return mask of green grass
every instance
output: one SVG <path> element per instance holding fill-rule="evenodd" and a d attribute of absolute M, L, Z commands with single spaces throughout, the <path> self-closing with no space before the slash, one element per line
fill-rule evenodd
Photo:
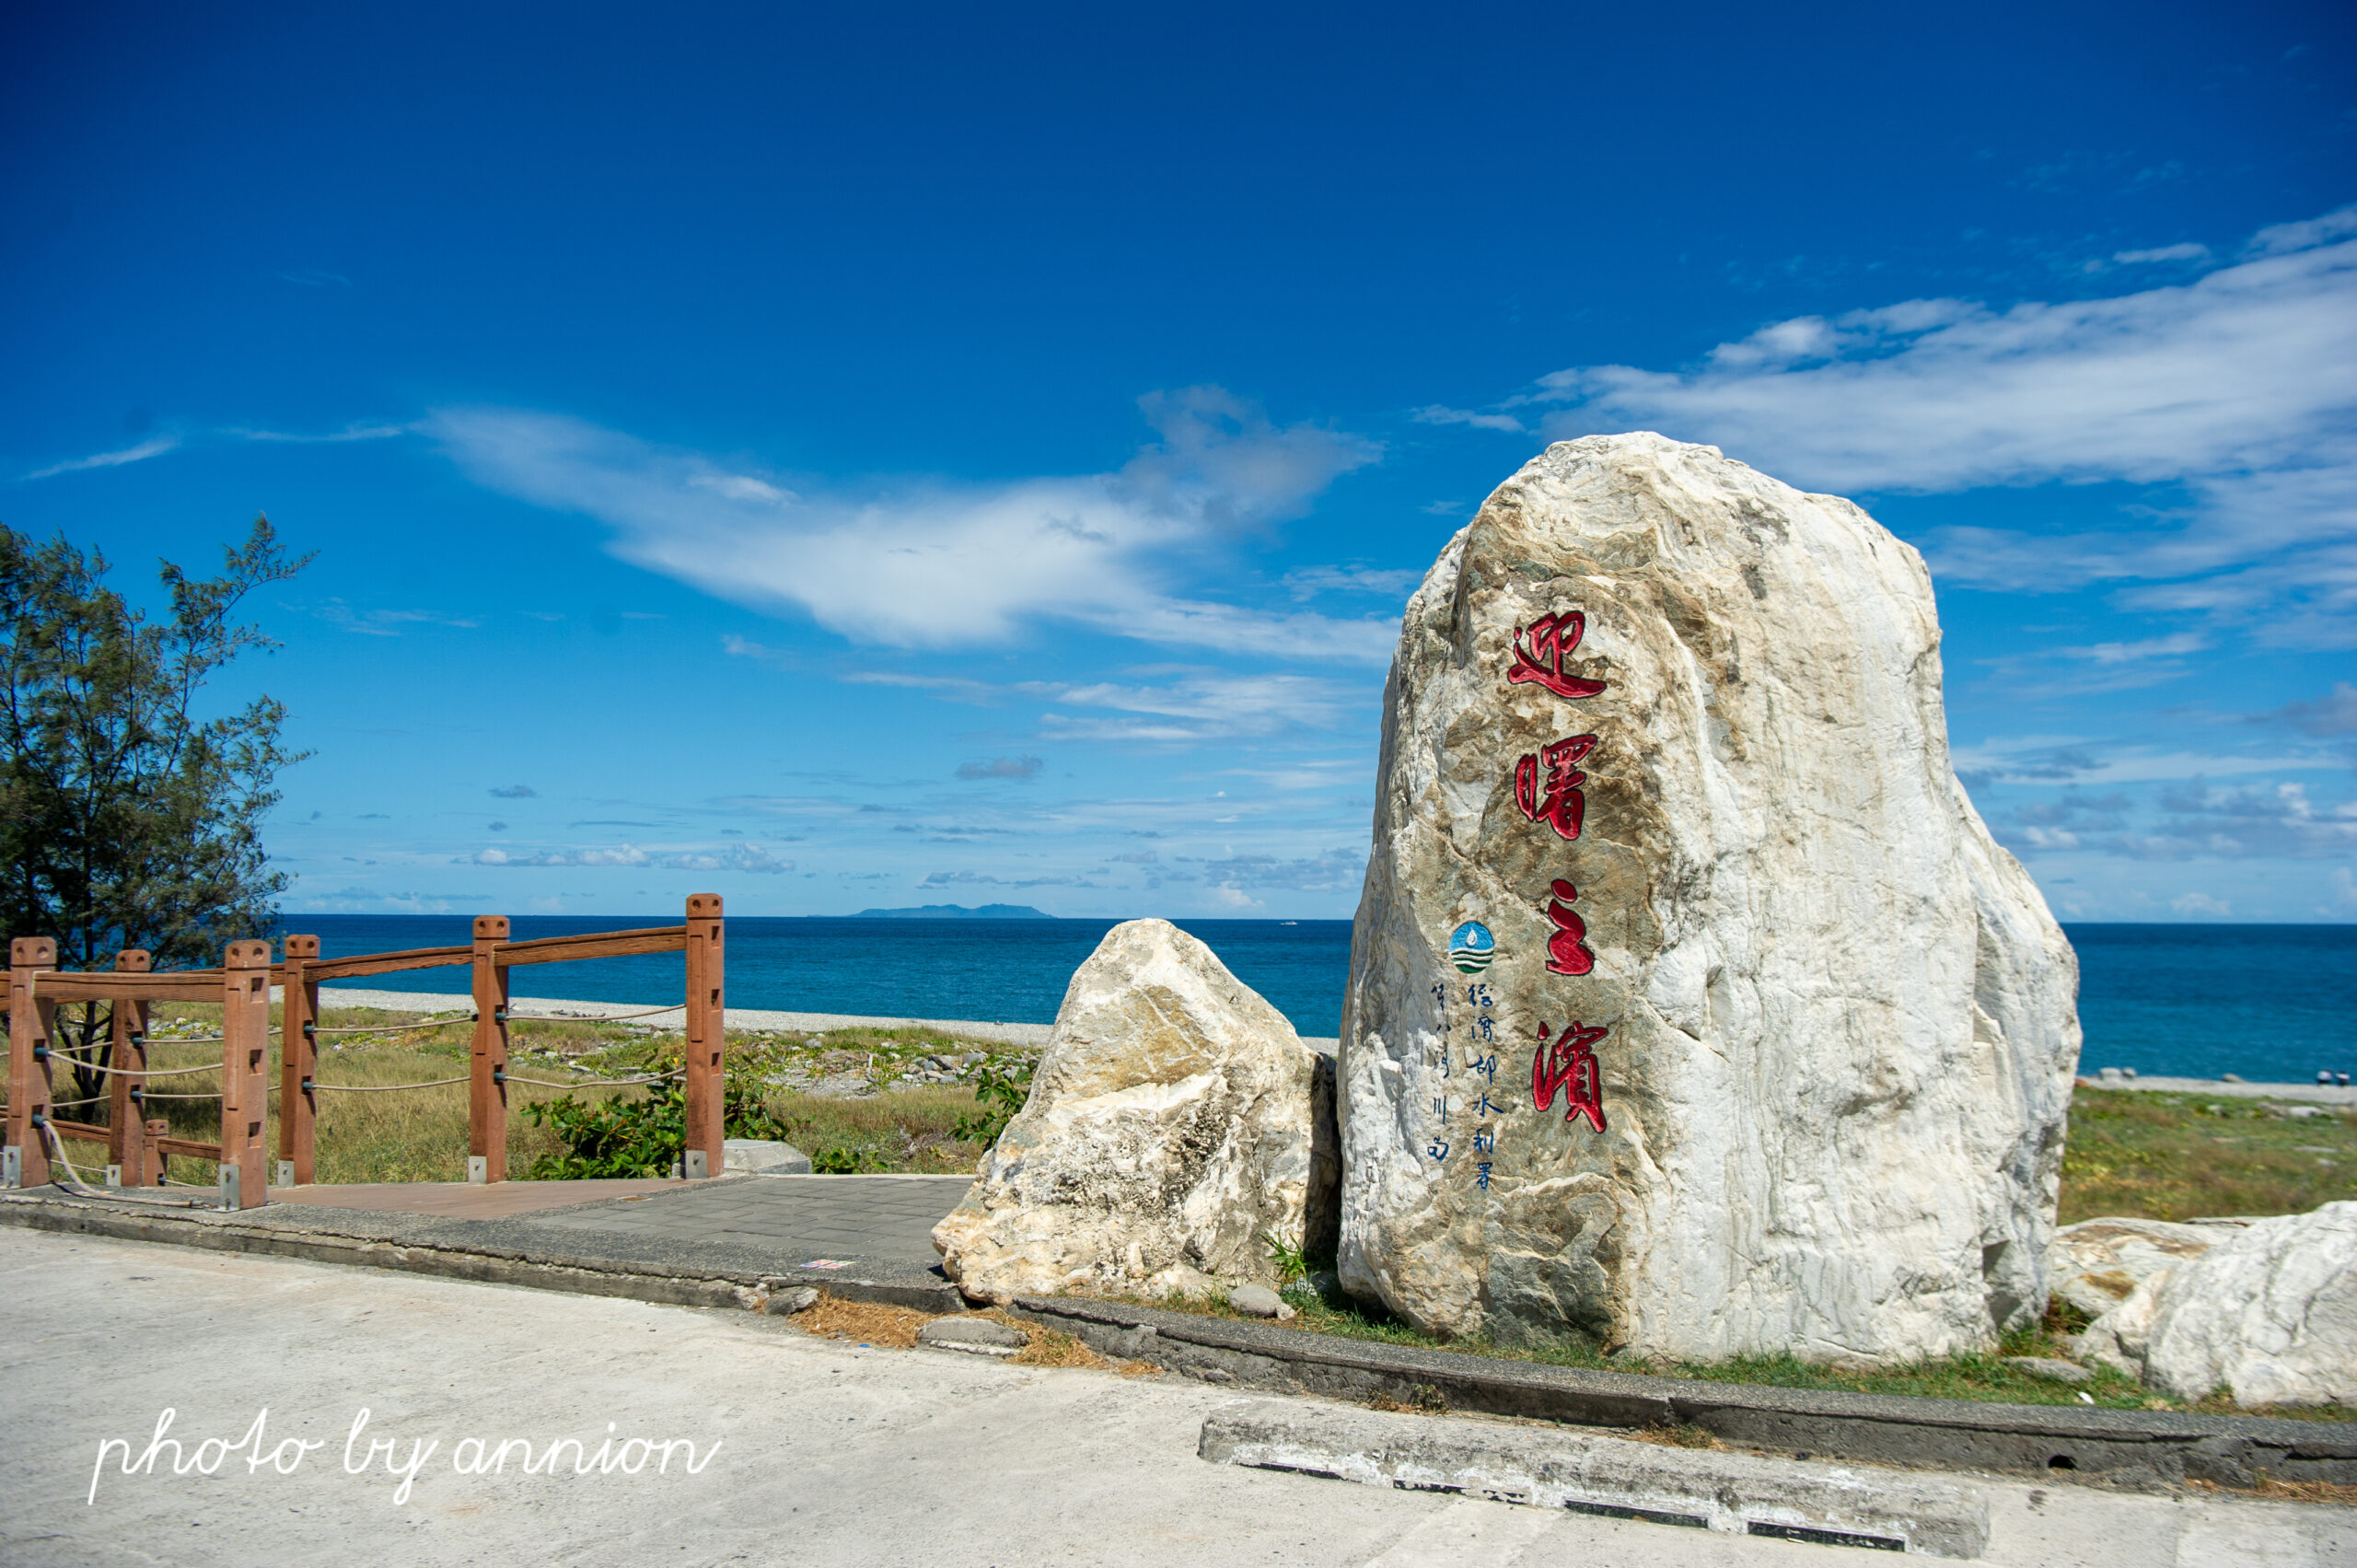
<path fill-rule="evenodd" d="M 2328 1202 L 2357 1199 L 2357 1116 L 2340 1108 L 2318 1107 L 2316 1115 L 2294 1118 L 2274 1102 L 2162 1092 L 2080 1088 L 2073 1097 L 2061 1197 L 2061 1224 L 2104 1215 L 2166 1219 L 2305 1213 Z"/>

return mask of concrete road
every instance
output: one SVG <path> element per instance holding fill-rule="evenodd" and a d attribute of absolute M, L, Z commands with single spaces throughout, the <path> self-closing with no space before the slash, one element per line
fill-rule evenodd
<path fill-rule="evenodd" d="M 12 1564 L 1253 1564 L 1475 1568 L 1555 1565 L 1861 1564 L 1856 1551 L 1685 1530 L 1204 1464 L 1194 1456 L 1199 1423 L 1227 1395 L 1184 1380 L 1021 1368 L 940 1351 L 888 1352 L 812 1339 L 777 1319 L 8 1229 L 0 1233 L 7 1330 L 0 1383 L 0 1561 Z M 2357 1516 L 2349 1510 L 1984 1481 L 1993 1499 L 1991 1562 L 2009 1564 L 2357 1564 Z M 563 1438 L 636 1466 L 579 1475 L 574 1449 L 542 1473 L 548 1445 Z M 534 1474 L 513 1446 L 504 1474 L 457 1473 L 510 1440 L 528 1446 Z M 151 1439 L 165 1409 L 187 1474 Z M 667 1474 L 632 1439 L 672 1442 Z M 260 1442 L 240 1444 L 266 1407 Z"/>

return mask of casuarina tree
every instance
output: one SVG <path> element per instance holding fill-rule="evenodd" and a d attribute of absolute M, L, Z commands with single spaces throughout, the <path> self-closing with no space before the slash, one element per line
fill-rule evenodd
<path fill-rule="evenodd" d="M 54 936 L 62 969 L 109 968 L 122 947 L 147 948 L 157 970 L 217 964 L 226 941 L 266 934 L 286 877 L 269 871 L 260 826 L 280 796 L 273 784 L 281 769 L 302 759 L 281 743 L 284 707 L 268 695 L 226 708 L 209 699 L 207 682 L 243 654 L 277 645 L 237 614 L 254 589 L 291 576 L 310 559 L 288 560 L 266 518 L 257 518 L 243 545 L 226 549 L 221 575 L 197 579 L 167 561 L 158 567 L 165 608 L 151 615 L 106 585 L 109 562 L 59 538 L 41 543 L 0 524 L 0 723 L 6 759 L 0 761 L 0 915 L 9 935 Z M 56 1046 L 80 1063 L 96 1062 L 108 1028 L 104 1007 L 95 1004 L 62 1007 Z M 77 1069 L 75 1099 L 99 1095 L 99 1074 Z"/>

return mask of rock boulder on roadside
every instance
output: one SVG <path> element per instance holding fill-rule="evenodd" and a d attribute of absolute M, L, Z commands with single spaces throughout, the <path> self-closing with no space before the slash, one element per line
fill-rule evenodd
<path fill-rule="evenodd" d="M 2138 1218 L 2102 1217 L 2076 1223 L 2057 1231 L 2049 1254 L 2050 1294 L 2096 1320 L 2118 1307 L 2147 1278 L 2200 1256 L 2235 1232 L 2232 1225 L 2183 1224 Z"/>
<path fill-rule="evenodd" d="M 2241 1405 L 2357 1405 L 2357 1201 L 2326 1204 L 2310 1214 L 2258 1219 L 2238 1229 L 2224 1229 L 2216 1245 L 2172 1268 L 2154 1272 L 2082 1336 L 2085 1353 L 2179 1399 L 2197 1400 L 2223 1388 Z"/>
<path fill-rule="evenodd" d="M 1387 691 L 1372 856 L 1355 928 L 1338 1073 L 1343 1163 L 1340 1263 L 1344 1286 L 1437 1333 L 1575 1340 L 1674 1358 L 1788 1352 L 1814 1360 L 1875 1362 L 1980 1348 L 2041 1310 L 2068 1099 L 2078 1051 L 2075 958 L 2026 872 L 1989 837 L 1949 763 L 1934 598 L 1922 557 L 1850 502 L 1798 492 L 1713 449 L 1643 433 L 1554 445 L 1501 487 L 1446 548 L 1408 605 Z"/>
<path fill-rule="evenodd" d="M 1312 1169 L 1311 1054 L 1284 1016 L 1231 974 L 1206 945 L 1162 920 L 1137 920 L 1116 926 L 1074 975 L 1026 1102 L 993 1147 L 966 1198 L 932 1233 L 946 1272 L 969 1295 L 998 1301 L 1073 1288 L 1200 1295 L 1220 1284 L 1278 1282 L 1271 1242 L 1300 1248 Z"/>

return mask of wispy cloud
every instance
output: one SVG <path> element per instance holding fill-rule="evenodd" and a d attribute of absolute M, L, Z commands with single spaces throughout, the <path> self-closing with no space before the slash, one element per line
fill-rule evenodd
<path fill-rule="evenodd" d="M 352 633 L 386 637 L 398 636 L 407 627 L 429 625 L 472 630 L 480 626 L 479 620 L 428 610 L 381 608 L 356 611 L 341 598 L 326 599 L 314 612 L 320 618 Z"/>
<path fill-rule="evenodd" d="M 27 481 L 45 479 L 66 473 L 117 467 L 138 462 L 173 451 L 183 443 L 179 435 L 166 435 L 148 438 L 131 447 L 59 462 L 24 475 Z"/>
<path fill-rule="evenodd" d="M 249 427 L 225 427 L 219 434 L 235 438 L 261 443 L 292 444 L 336 444 L 389 439 L 414 433 L 415 427 L 408 424 L 378 423 L 358 423 L 332 432 L 318 433 L 287 432 Z"/>
<path fill-rule="evenodd" d="M 2115 252 L 2111 258 L 2112 262 L 2122 265 L 2146 265 L 2177 262 L 2207 261 L 2212 254 L 2208 246 L 2194 242 L 2183 242 L 2165 247 Z"/>
<path fill-rule="evenodd" d="M 1521 419 L 1510 413 L 1457 409 L 1434 403 L 1413 411 L 1410 417 L 1418 423 L 1459 425 L 1507 433 L 1524 433 L 1527 428 Z"/>
<path fill-rule="evenodd" d="M 1359 886 L 1365 875 L 1366 855 L 1364 850 L 1335 848 L 1315 856 L 1289 858 L 1267 854 L 1242 854 L 1188 863 L 1199 865 L 1202 880 L 1213 889 L 1347 891 Z"/>
<path fill-rule="evenodd" d="M 317 288 L 332 286 L 345 288 L 352 287 L 351 280 L 343 274 L 320 269 L 296 269 L 282 271 L 277 274 L 281 279 L 302 286 Z"/>
<path fill-rule="evenodd" d="M 2060 537 L 1988 528 L 1949 528 L 1932 537 L 1930 555 L 1945 581 L 2025 591 L 2060 591 L 2102 581 L 2140 582 L 2130 609 L 2198 609 L 2252 619 L 2290 608 L 2260 634 L 2281 641 L 2333 642 L 2357 598 L 2357 207 L 2259 231 L 2236 261 L 2188 283 L 2108 297 L 1994 308 L 1971 300 L 1933 298 L 1771 323 L 1678 372 L 1614 365 L 1575 367 L 1548 376 L 1509 405 L 1535 412 L 1551 439 L 1641 425 L 1710 443 L 1800 484 L 1829 490 L 1934 492 L 2061 481 L 2181 484 L 2193 497 L 2191 513 L 2125 529 Z M 2120 253 L 2121 261 L 2197 261 L 2197 247 Z"/>
<path fill-rule="evenodd" d="M 2051 738 L 2026 737 L 1991 740 L 1954 749 L 1951 756 L 1956 772 L 1976 790 L 1985 784 L 2119 784 L 2344 768 L 2347 760 L 2331 755 L 2242 757 L 2217 751 L 2124 747 L 2106 749 L 2086 742 L 2059 741 Z"/>
<path fill-rule="evenodd" d="M 2357 687 L 2344 681 L 2336 683 L 2332 691 L 2317 700 L 2293 703 L 2269 713 L 2252 715 L 2254 722 L 2283 723 L 2306 734 L 2321 738 L 2357 736 Z"/>
<path fill-rule="evenodd" d="M 2323 809 L 2308 800 L 2305 784 L 2293 782 L 2234 788 L 2215 788 L 2198 779 L 2189 786 L 2164 792 L 2160 804 L 2165 815 L 2152 832 L 2121 834 L 2092 841 L 2086 845 L 2103 853 L 2142 860 L 2176 861 L 2197 858 L 2249 859 L 2330 859 L 2357 854 L 2357 803 Z"/>
<path fill-rule="evenodd" d="M 1281 582 L 1297 602 L 1326 594 L 1358 594 L 1404 602 L 1408 595 L 1422 578 L 1418 570 L 1372 568 L 1361 565 L 1346 566 L 1319 565 L 1295 570 L 1285 575 Z"/>
<path fill-rule="evenodd" d="M 973 761 L 960 764 L 955 771 L 955 777 L 967 781 L 996 780 L 1001 779 L 1028 781 L 1037 777 L 1045 766 L 1041 758 L 1028 755 L 1019 757 L 1001 757 L 984 761 Z"/>
<path fill-rule="evenodd" d="M 726 871 L 775 875 L 794 870 L 794 862 L 779 859 L 758 844 L 736 843 L 717 848 L 686 847 L 647 849 L 624 842 L 617 845 L 528 850 L 487 847 L 456 863 L 484 866 L 526 868 L 545 867 L 589 868 L 609 867 L 641 867 L 674 870 Z"/>
<path fill-rule="evenodd" d="M 1336 478 L 1378 459 L 1375 442 L 1315 424 L 1275 425 L 1254 406 L 1212 387 L 1141 400 L 1158 438 L 1117 472 L 1039 478 L 998 484 L 907 482 L 862 494 L 754 472 L 696 452 L 665 448 L 563 416 L 499 408 L 439 410 L 427 426 L 468 474 L 487 486 L 544 506 L 583 512 L 612 526 L 617 554 L 721 597 L 770 609 L 795 609 L 853 640 L 923 649 L 1010 640 L 1029 621 L 1059 619 L 1149 643 L 1341 662 L 1381 663 L 1388 657 L 1397 622 L 1384 616 L 1348 620 L 1225 603 L 1173 591 L 1174 581 L 1240 534 L 1295 517 Z"/>
<path fill-rule="evenodd" d="M 178 451 L 192 444 L 222 439 L 271 443 L 314 444 L 378 440 L 412 434 L 413 427 L 402 424 L 371 423 L 352 424 L 340 431 L 319 434 L 305 434 L 232 426 L 190 434 L 175 432 L 152 436 L 129 447 L 57 462 L 21 476 L 26 481 L 38 481 L 69 473 L 124 466 Z"/>
<path fill-rule="evenodd" d="M 2200 633 L 2185 632 L 2148 639 L 2107 642 L 2057 650 L 2060 656 L 2089 660 L 2100 665 L 2115 665 L 2161 658 L 2170 658 L 2203 650 L 2212 645 Z"/>
<path fill-rule="evenodd" d="M 1142 666 L 1120 672 L 1125 679 L 1112 680 L 987 682 L 963 677 L 860 671 L 842 677 L 852 683 L 888 685 L 927 691 L 952 701 L 987 707 L 1022 701 L 1044 703 L 1051 709 L 1039 719 L 1039 730 L 1057 738 L 1166 743 L 1275 734 L 1291 729 L 1333 730 L 1379 700 L 1379 688 L 1285 672 L 1237 673 L 1190 666 Z M 1052 709 L 1108 710 L 1131 716 L 1117 721 Z"/>
<path fill-rule="evenodd" d="M 939 888 L 967 886 L 1026 889 L 1047 887 L 1062 887 L 1081 889 L 1099 889 L 1103 885 L 1085 878 L 1062 876 L 1049 876 L 1023 878 L 1003 878 L 994 875 L 970 871 L 943 872 L 935 871 L 926 877 L 922 885 L 927 888 Z"/>

